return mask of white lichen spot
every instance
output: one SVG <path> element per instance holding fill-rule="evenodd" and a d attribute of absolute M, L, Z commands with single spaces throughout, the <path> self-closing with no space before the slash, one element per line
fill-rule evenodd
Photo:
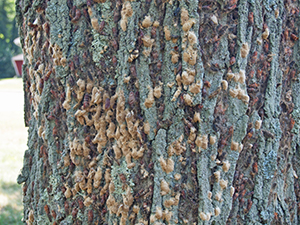
<path fill-rule="evenodd" d="M 218 25 L 218 20 L 216 16 L 214 15 L 212 15 L 211 18 L 212 22 L 216 25 Z"/>
<path fill-rule="evenodd" d="M 255 129 L 259 130 L 260 129 L 262 124 L 262 120 L 257 120 L 255 123 Z"/>
<path fill-rule="evenodd" d="M 238 148 L 238 150 L 240 153 L 243 149 L 243 144 L 240 144 Z"/>
<path fill-rule="evenodd" d="M 236 189 L 232 186 L 231 185 L 230 192 L 230 196 L 233 197 L 235 190 Z"/>
<path fill-rule="evenodd" d="M 295 170 L 293 170 L 293 175 L 297 180 L 298 178 L 298 177 Z"/>

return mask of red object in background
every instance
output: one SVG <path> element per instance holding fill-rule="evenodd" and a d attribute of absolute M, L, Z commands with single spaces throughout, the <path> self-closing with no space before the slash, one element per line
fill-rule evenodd
<path fill-rule="evenodd" d="M 21 77 L 22 75 L 22 70 L 23 58 L 23 54 L 22 54 L 12 57 L 12 62 L 17 76 Z"/>

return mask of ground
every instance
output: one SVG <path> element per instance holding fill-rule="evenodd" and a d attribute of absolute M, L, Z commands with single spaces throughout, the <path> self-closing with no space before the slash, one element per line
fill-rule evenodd
<path fill-rule="evenodd" d="M 26 149 L 27 133 L 27 129 L 24 124 L 23 102 L 22 79 L 20 78 L 15 78 L 11 79 L 6 79 L 0 80 L 0 224 L 8 224 L 12 225 L 21 224 L 22 214 L 22 197 L 21 185 L 16 184 L 16 180 L 22 166 L 22 160 L 24 152 Z"/>

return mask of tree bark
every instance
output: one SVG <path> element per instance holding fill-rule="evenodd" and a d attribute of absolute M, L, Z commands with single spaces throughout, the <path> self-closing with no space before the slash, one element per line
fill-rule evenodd
<path fill-rule="evenodd" d="M 148 0 L 144 1 L 66 0 L 16 0 L 17 16 L 25 59 L 23 69 L 25 96 L 25 120 L 29 127 L 28 149 L 24 156 L 24 166 L 18 178 L 18 183 L 23 183 L 24 221 L 30 224 L 299 224 L 299 218 L 299 129 L 300 91 L 299 76 L 299 1 L 260 1 L 256 0 L 204 1 Z"/>

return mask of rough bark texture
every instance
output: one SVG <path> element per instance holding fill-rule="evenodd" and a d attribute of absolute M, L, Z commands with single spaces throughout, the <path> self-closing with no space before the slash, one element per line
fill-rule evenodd
<path fill-rule="evenodd" d="M 67 0 L 16 0 L 17 15 L 25 58 L 23 72 L 26 106 L 25 120 L 29 127 L 28 149 L 24 157 L 24 166 L 18 179 L 18 183 L 23 183 L 24 219 L 28 224 L 247 224 L 299 224 L 299 151 L 300 100 L 298 31 L 299 25 L 299 0 L 285 0 L 175 1 L 148 0 L 144 1 Z"/>

